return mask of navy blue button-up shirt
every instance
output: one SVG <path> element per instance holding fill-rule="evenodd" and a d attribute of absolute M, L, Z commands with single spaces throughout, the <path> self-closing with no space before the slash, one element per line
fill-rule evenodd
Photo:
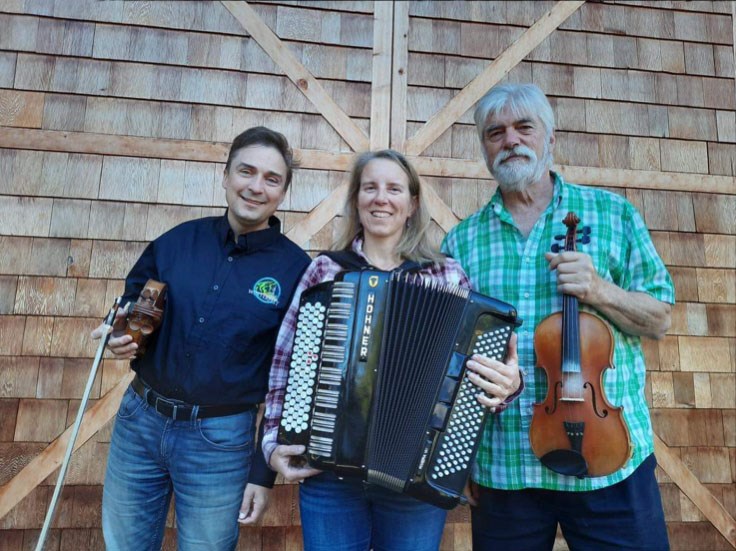
<path fill-rule="evenodd" d="M 268 377 L 276 336 L 294 290 L 310 259 L 304 251 L 281 234 L 279 220 L 272 217 L 267 229 L 239 236 L 236 244 L 226 216 L 194 220 L 181 224 L 150 243 L 127 277 L 123 303 L 136 301 L 145 282 L 150 278 L 167 283 L 167 298 L 161 327 L 151 339 L 145 356 L 132 362 L 133 369 L 156 391 L 168 397 L 199 405 L 262 403 L 268 387 Z"/>

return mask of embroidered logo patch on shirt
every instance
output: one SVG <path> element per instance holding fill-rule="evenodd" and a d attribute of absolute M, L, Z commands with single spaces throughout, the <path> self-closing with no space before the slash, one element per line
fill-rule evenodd
<path fill-rule="evenodd" d="M 253 289 L 249 290 L 260 302 L 267 304 L 277 304 L 281 294 L 281 288 L 278 281 L 271 277 L 264 277 L 255 282 Z"/>

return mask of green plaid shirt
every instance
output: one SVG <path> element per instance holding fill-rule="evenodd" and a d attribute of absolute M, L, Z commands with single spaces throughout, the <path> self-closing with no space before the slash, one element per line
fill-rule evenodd
<path fill-rule="evenodd" d="M 618 195 L 601 190 L 565 183 L 561 176 L 553 173 L 555 185 L 553 201 L 541 215 L 527 239 L 517 230 L 498 190 L 487 205 L 452 229 L 443 242 L 443 251 L 458 260 L 469 276 L 474 289 L 515 305 L 524 323 L 518 332 L 519 362 L 527 388 L 501 415 L 489 416 L 473 477 L 480 485 L 501 489 L 543 488 L 552 490 L 585 491 L 609 486 L 628 477 L 653 450 L 652 428 L 644 393 L 646 369 L 639 337 L 625 334 L 609 321 L 615 339 L 614 360 L 615 369 L 606 369 L 604 379 L 605 393 L 610 403 L 623 406 L 633 446 L 633 456 L 623 468 L 609 476 L 583 479 L 556 474 L 544 467 L 532 452 L 528 436 L 534 404 L 544 400 L 547 389 L 543 371 L 537 368 L 533 345 L 534 330 L 545 317 L 562 309 L 562 296 L 556 290 L 556 272 L 550 271 L 544 253 L 549 251 L 555 235 L 565 234 L 566 229 L 562 221 L 569 211 L 575 212 L 581 220 L 580 226 L 591 226 L 591 243 L 577 247 L 579 251 L 589 254 L 600 276 L 626 290 L 644 292 L 663 302 L 674 303 L 673 283 L 651 240 L 642 218 L 631 204 Z M 580 303 L 580 310 L 600 314 Z"/>

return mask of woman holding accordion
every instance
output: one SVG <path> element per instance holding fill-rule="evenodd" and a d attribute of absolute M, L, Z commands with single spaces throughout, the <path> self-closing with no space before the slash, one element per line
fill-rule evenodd
<path fill-rule="evenodd" d="M 322 282 L 331 281 L 348 266 L 367 266 L 383 271 L 410 270 L 428 280 L 470 288 L 470 282 L 458 262 L 442 255 L 430 246 L 426 234 L 431 222 L 423 200 L 420 180 L 415 170 L 401 154 L 390 149 L 360 154 L 351 172 L 343 231 L 334 248 L 339 254 L 322 253 L 314 259 L 302 277 L 278 335 L 266 400 L 265 429 L 262 446 L 268 464 L 289 482 L 300 481 L 300 509 L 305 551 L 355 550 L 428 551 L 439 549 L 447 511 L 404 495 L 357 480 L 339 478 L 333 473 L 317 471 L 300 461 L 305 446 L 278 445 L 277 436 L 288 375 L 288 362 L 292 351 L 301 292 Z M 506 364 L 478 355 L 468 362 L 472 380 L 480 389 L 477 400 L 493 412 L 499 411 L 521 391 L 515 336 L 511 340 Z"/>

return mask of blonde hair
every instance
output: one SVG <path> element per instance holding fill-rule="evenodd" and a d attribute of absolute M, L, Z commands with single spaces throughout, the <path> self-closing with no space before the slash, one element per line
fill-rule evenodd
<path fill-rule="evenodd" d="M 421 189 L 422 185 L 416 171 L 403 155 L 393 149 L 386 149 L 373 152 L 366 152 L 358 156 L 351 170 L 347 201 L 345 205 L 343 225 L 332 250 L 344 250 L 349 249 L 354 239 L 363 232 L 358 212 L 358 197 L 363 171 L 369 162 L 378 159 L 385 159 L 395 162 L 407 174 L 410 194 L 417 202 L 417 207 L 415 211 L 407 221 L 407 225 L 397 246 L 396 251 L 402 259 L 423 263 L 432 263 L 443 265 L 445 258 L 437 249 L 430 244 L 427 234 L 431 222 Z"/>

